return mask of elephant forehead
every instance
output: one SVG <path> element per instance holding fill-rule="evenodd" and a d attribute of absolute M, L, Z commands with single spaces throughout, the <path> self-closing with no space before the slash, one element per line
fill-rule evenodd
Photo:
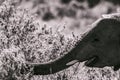
<path fill-rule="evenodd" d="M 104 27 L 103 28 L 93 32 L 90 36 L 91 37 L 90 42 L 93 46 L 98 47 L 106 47 L 104 46 L 109 47 L 111 45 L 112 46 L 116 45 L 120 46 L 118 45 L 120 42 L 120 28 L 119 30 L 120 26 L 117 26 L 117 28 L 112 25 L 106 25 L 109 26 L 108 28 Z"/>

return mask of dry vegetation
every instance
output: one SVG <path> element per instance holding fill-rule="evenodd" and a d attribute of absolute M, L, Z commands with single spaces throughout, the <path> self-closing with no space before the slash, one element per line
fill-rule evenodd
<path fill-rule="evenodd" d="M 24 64 L 26 62 L 24 61 L 37 62 L 45 62 L 53 60 L 63 55 L 71 49 L 80 38 L 80 37 L 77 36 L 73 34 L 71 38 L 66 37 L 65 32 L 68 31 L 68 26 L 70 26 L 70 30 L 74 28 L 78 29 L 79 34 L 84 33 L 81 31 L 83 31 L 88 28 L 90 28 L 86 26 L 91 23 L 98 18 L 101 14 L 106 13 L 107 13 L 109 7 L 111 9 L 111 13 L 112 12 L 116 11 L 114 9 L 118 7 L 116 6 L 113 8 L 113 5 L 109 3 L 104 3 L 105 5 L 106 6 L 102 7 L 102 4 L 100 4 L 96 7 L 92 9 L 88 9 L 88 7 L 86 6 L 80 7 L 80 10 L 74 7 L 72 3 L 70 5 L 60 4 L 57 0 L 54 5 L 51 5 L 52 1 L 51 2 L 47 0 L 40 0 L 39 4 L 37 4 L 39 0 L 32 1 L 26 0 L 19 0 L 23 2 L 14 2 L 17 0 L 6 0 L 5 2 L 0 5 L 0 80 L 119 80 L 120 76 L 119 77 L 120 71 L 115 72 L 110 68 L 106 67 L 102 69 L 95 68 L 89 68 L 84 66 L 83 63 L 78 63 L 66 70 L 59 72 L 55 74 L 42 76 L 43 75 L 37 76 L 32 75 L 32 66 L 28 66 Z M 57 24 L 58 22 L 62 24 L 62 21 L 67 22 L 65 26 L 67 27 L 67 29 L 63 27 L 65 25 L 60 26 L 65 29 L 58 28 L 58 25 L 50 25 L 53 24 Z M 33 10 L 31 11 L 22 8 L 25 7 L 25 3 L 29 3 L 29 4 L 33 5 L 33 7 L 29 6 L 29 8 Z M 97 12 L 98 7 L 99 8 L 105 8 L 105 10 L 103 10 L 99 13 Z M 72 2 L 76 5 L 77 3 Z M 44 23 L 45 23 L 47 24 L 45 26 Z M 33 14 L 37 13 L 37 15 Z M 30 4 L 33 3 L 34 1 L 34 4 Z M 83 3 L 86 4 L 88 3 Z M 68 6 L 67 8 L 65 7 Z M 87 14 L 90 13 L 92 14 Z M 42 23 L 43 25 L 41 26 Z M 48 27 L 51 26 L 53 27 Z"/>

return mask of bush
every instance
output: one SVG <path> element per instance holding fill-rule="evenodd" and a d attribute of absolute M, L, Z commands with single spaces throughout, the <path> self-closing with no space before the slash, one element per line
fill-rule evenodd
<path fill-rule="evenodd" d="M 21 80 L 29 78 L 30 75 L 28 75 L 29 73 L 24 70 L 23 74 L 20 72 L 25 68 L 23 67 L 27 68 L 24 63 L 26 59 L 26 56 L 24 55 L 28 54 L 23 50 L 26 46 L 26 37 L 29 35 L 33 34 L 36 29 L 37 31 L 37 27 L 34 27 L 37 25 L 35 25 L 33 16 L 29 15 L 27 10 L 21 9 L 17 9 L 14 4 L 14 1 L 5 1 L 0 7 L 0 54 L 1 58 L 0 59 L 1 64 L 0 65 L 0 79 L 5 80 Z"/>
<path fill-rule="evenodd" d="M 31 15 L 28 10 L 18 8 L 14 5 L 17 4 L 13 1 L 5 1 L 0 7 L 0 64 L 0 79 L 5 80 L 28 80 L 33 76 L 32 73 L 32 67 L 25 65 L 25 61 L 38 62 L 44 62 L 49 61 L 61 56 L 61 55 L 65 55 L 62 53 L 66 52 L 74 45 L 75 41 L 72 39 L 65 39 L 64 35 L 57 31 L 54 33 L 52 32 L 52 28 L 48 29 L 47 28 L 46 26 L 41 27 L 38 25 L 40 24 L 35 22 L 35 16 Z M 77 38 L 76 39 L 77 41 Z"/>

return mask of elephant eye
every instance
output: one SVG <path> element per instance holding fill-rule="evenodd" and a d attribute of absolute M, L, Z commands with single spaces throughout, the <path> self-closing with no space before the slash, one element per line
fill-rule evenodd
<path fill-rule="evenodd" d="M 95 38 L 94 41 L 97 42 L 100 40 L 97 38 Z"/>
<path fill-rule="evenodd" d="M 95 38 L 91 41 L 94 43 L 95 42 L 99 42 L 101 40 L 99 38 Z"/>

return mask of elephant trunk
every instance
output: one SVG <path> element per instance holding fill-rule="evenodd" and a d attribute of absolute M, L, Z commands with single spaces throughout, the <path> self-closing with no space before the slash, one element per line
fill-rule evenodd
<path fill-rule="evenodd" d="M 27 62 L 28 65 L 32 65 L 34 68 L 33 69 L 34 75 L 44 75 L 53 74 L 67 68 L 71 66 L 72 65 L 78 61 L 76 60 L 75 59 L 76 56 L 75 51 L 75 47 L 73 50 L 61 57 L 56 60 L 50 62 L 44 63 L 33 63 Z M 69 64 L 69 62 L 72 62 L 70 61 L 76 61 L 72 64 Z"/>
<path fill-rule="evenodd" d="M 87 60 L 89 54 L 88 50 L 89 52 L 91 48 L 91 45 L 90 47 L 87 45 L 85 44 L 89 44 L 85 41 L 87 40 L 83 38 L 83 40 L 80 40 L 80 41 L 73 49 L 63 56 L 59 58 L 56 60 L 50 62 L 44 63 L 33 63 L 27 62 L 28 65 L 31 65 L 35 68 L 33 69 L 34 75 L 44 75 L 53 74 L 60 71 L 65 69 L 69 67 L 79 61 L 81 62 Z M 88 51 L 85 50 L 87 47 Z"/>

